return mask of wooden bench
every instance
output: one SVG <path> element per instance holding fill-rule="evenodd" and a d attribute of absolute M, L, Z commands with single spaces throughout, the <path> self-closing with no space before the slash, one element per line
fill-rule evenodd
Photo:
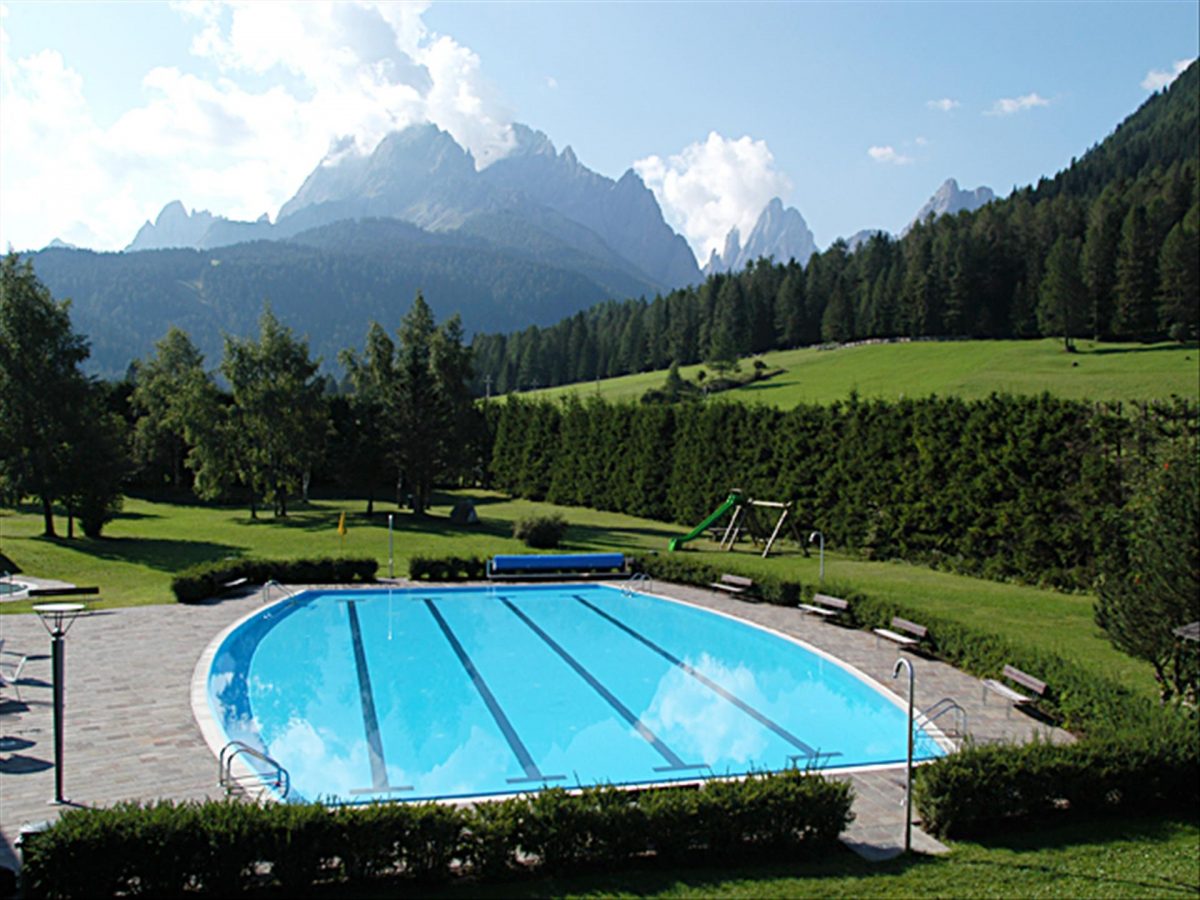
<path fill-rule="evenodd" d="M 736 596 L 747 595 L 753 593 L 755 586 L 753 580 L 749 578 L 732 574 L 722 574 L 719 581 L 710 583 L 710 587 L 727 592 Z"/>
<path fill-rule="evenodd" d="M 891 620 L 890 628 L 876 628 L 872 631 L 879 637 L 885 638 L 906 647 L 914 647 L 927 637 L 928 632 L 926 627 L 900 617 L 895 617 Z"/>
<path fill-rule="evenodd" d="M 99 587 L 76 587 L 51 588 L 30 588 L 28 591 L 28 597 L 49 597 L 70 596 L 93 595 L 99 594 Z"/>
<path fill-rule="evenodd" d="M 1002 676 L 1021 686 L 1040 697 L 1045 697 L 1048 688 L 1046 683 L 1010 665 L 1004 665 Z M 1033 702 L 1034 698 L 1013 689 L 997 679 L 984 679 L 983 684 L 983 699 L 986 703 L 987 694 L 989 690 L 996 692 L 1010 701 L 1016 706 L 1022 706 Z"/>
<path fill-rule="evenodd" d="M 807 613 L 818 615 L 830 619 L 845 614 L 849 609 L 849 602 L 843 599 L 815 592 L 812 599 L 813 603 L 799 603 L 799 608 Z"/>

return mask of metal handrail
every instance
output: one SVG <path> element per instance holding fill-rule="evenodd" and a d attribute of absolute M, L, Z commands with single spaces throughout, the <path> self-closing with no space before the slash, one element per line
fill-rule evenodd
<path fill-rule="evenodd" d="M 651 576 L 644 572 L 633 573 L 622 585 L 622 591 L 625 596 L 629 597 L 637 590 L 636 586 L 644 586 L 653 591 L 653 582 Z"/>
<path fill-rule="evenodd" d="M 262 751 L 240 740 L 231 740 L 221 750 L 219 756 L 219 784 L 229 796 L 236 787 L 242 787 L 242 782 L 233 776 L 232 770 L 235 760 L 240 756 L 248 756 L 259 760 L 274 769 L 273 780 L 263 773 L 252 770 L 265 786 L 271 787 L 278 791 L 280 799 L 285 799 L 290 791 L 290 776 L 287 770 L 277 761 Z"/>
<path fill-rule="evenodd" d="M 293 597 L 296 592 L 290 591 L 281 584 L 276 579 L 270 579 L 264 584 L 262 593 L 263 597 L 262 601 L 264 604 L 270 601 L 271 587 L 277 588 L 285 597 Z"/>
<path fill-rule="evenodd" d="M 943 734 L 951 738 L 956 738 L 960 741 L 967 735 L 968 715 L 966 710 L 951 697 L 944 697 L 923 711 L 924 724 L 930 725 L 946 714 L 954 714 L 953 730 L 948 732 L 943 729 Z"/>

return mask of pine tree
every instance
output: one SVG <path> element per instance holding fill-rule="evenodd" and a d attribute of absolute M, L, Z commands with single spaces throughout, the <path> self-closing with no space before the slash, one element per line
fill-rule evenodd
<path fill-rule="evenodd" d="M 1200 323 L 1200 226 L 1200 207 L 1193 207 L 1190 213 L 1168 233 L 1160 253 L 1158 302 L 1160 327 L 1175 340 L 1196 339 Z"/>
<path fill-rule="evenodd" d="M 1080 242 L 1064 235 L 1055 242 L 1047 259 L 1046 272 L 1040 286 L 1037 312 L 1039 327 L 1044 335 L 1061 335 L 1064 342 L 1064 350 L 1074 352 L 1074 339 L 1081 329 L 1086 301 L 1086 291 L 1079 269 Z"/>
<path fill-rule="evenodd" d="M 1116 269 L 1116 296 L 1114 322 L 1114 331 L 1118 337 L 1133 339 L 1145 339 L 1153 336 L 1157 329 L 1154 300 L 1157 286 L 1156 253 L 1145 208 L 1140 204 L 1130 209 L 1123 222 Z"/>

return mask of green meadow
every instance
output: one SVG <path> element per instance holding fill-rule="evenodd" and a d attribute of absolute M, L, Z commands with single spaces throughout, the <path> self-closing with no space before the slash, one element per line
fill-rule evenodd
<path fill-rule="evenodd" d="M 1135 401 L 1200 396 L 1200 351 L 1195 343 L 1109 344 L 1079 341 L 1077 353 L 1065 353 L 1059 340 L 960 341 L 865 345 L 826 350 L 814 348 L 766 353 L 759 357 L 769 369 L 784 369 L 781 375 L 720 394 L 724 398 L 790 408 L 800 404 L 823 404 L 844 399 L 854 390 L 863 398 L 894 399 L 935 395 L 978 399 L 994 393 L 1037 394 L 1044 392 L 1071 399 Z M 636 399 L 648 389 L 661 387 L 666 377 L 665 370 L 541 390 L 534 395 L 552 397 L 573 393 L 583 397 L 599 394 L 609 400 Z M 682 377 L 694 381 L 703 364 L 681 367 Z M 742 360 L 742 372 L 748 373 L 753 362 Z"/>

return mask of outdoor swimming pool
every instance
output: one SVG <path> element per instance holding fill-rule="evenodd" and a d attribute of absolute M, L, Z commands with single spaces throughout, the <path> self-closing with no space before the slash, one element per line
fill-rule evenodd
<path fill-rule="evenodd" d="M 569 585 L 305 592 L 252 615 L 224 635 L 213 652 L 202 692 L 219 734 L 203 722 L 210 745 L 237 739 L 263 750 L 290 772 L 290 798 L 336 802 L 467 797 L 517 792 L 548 786 L 651 783 L 808 766 L 834 768 L 899 763 L 906 757 L 905 713 L 897 701 L 845 666 L 780 636 L 727 617 L 667 599 L 591 584 Z M 918 759 L 941 755 L 942 749 L 925 733 L 918 734 Z"/>

